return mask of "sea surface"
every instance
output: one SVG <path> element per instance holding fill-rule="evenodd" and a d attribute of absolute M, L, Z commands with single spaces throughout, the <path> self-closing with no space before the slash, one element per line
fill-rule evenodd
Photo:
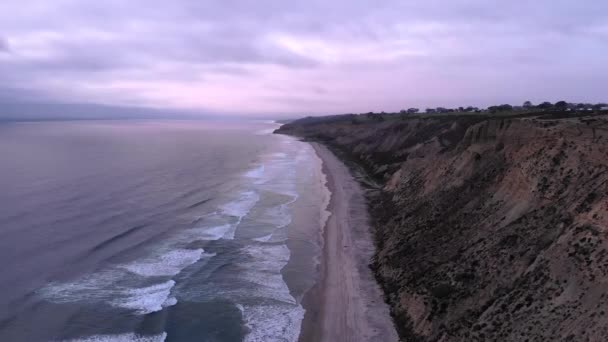
<path fill-rule="evenodd" d="M 303 294 L 315 283 L 320 246 L 320 228 L 327 216 L 325 209 L 329 200 L 320 161 L 310 146 L 291 137 L 270 134 L 278 125 L 268 122 L 126 121 L 85 121 L 0 124 L 0 341 L 155 341 L 296 341 L 305 311 L 300 304 Z"/>

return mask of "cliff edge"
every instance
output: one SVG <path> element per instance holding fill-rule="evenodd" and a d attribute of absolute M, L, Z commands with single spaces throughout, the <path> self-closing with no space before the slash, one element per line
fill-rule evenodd
<path fill-rule="evenodd" d="M 322 142 L 336 151 L 338 155 L 363 168 L 380 187 L 368 195 L 376 246 L 376 250 L 371 266 L 384 291 L 401 338 L 409 341 L 605 341 L 608 330 L 608 115 L 572 116 L 548 113 L 522 116 L 449 115 L 443 116 L 406 116 L 376 119 L 350 115 L 319 119 L 309 118 L 284 125 L 277 132 Z"/>

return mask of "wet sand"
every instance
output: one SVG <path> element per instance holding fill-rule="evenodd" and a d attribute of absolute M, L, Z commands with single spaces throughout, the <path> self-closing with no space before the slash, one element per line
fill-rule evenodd
<path fill-rule="evenodd" d="M 399 341 L 387 306 L 384 302 L 382 292 L 368 266 L 374 251 L 368 220 L 368 215 L 363 191 L 346 166 L 331 152 L 324 146 L 317 143 L 311 143 L 323 163 L 323 171 L 327 179 L 327 186 L 332 195 L 327 209 L 331 214 L 325 225 L 323 233 L 323 249 L 319 267 L 319 281 L 305 296 L 302 303 L 306 311 L 299 340 L 305 342 L 329 341 L 333 342 L 348 341 Z"/>

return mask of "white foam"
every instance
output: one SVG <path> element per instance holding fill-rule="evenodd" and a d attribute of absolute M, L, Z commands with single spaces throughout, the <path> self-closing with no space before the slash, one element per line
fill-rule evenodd
<path fill-rule="evenodd" d="M 257 238 L 252 239 L 255 241 L 262 242 L 269 242 L 273 235 L 272 233 L 267 235 Z"/>
<path fill-rule="evenodd" d="M 223 214 L 237 218 L 237 222 L 235 224 L 231 225 L 231 229 L 227 231 L 223 237 L 225 239 L 234 239 L 235 233 L 237 228 L 241 221 L 243 217 L 245 217 L 256 204 L 259 200 L 259 196 L 256 192 L 252 191 L 245 191 L 240 194 L 238 199 L 227 203 L 221 206 L 221 210 Z"/>
<path fill-rule="evenodd" d="M 124 293 L 128 296 L 125 298 L 116 298 L 112 303 L 116 306 L 123 308 L 134 310 L 140 314 L 146 314 L 159 311 L 163 309 L 163 304 L 168 301 L 171 290 L 176 283 L 172 279 L 165 282 L 142 288 L 130 289 L 125 290 Z"/>
<path fill-rule="evenodd" d="M 86 276 L 76 282 L 58 283 L 51 283 L 38 292 L 47 300 L 57 303 L 70 303 L 83 302 L 92 304 L 95 303 L 105 303 L 115 307 L 129 310 L 133 310 L 139 314 L 147 314 L 161 310 L 165 307 L 177 304 L 177 301 L 174 297 L 170 297 L 171 289 L 175 286 L 175 281 L 171 280 L 145 287 L 135 288 L 116 285 L 117 280 L 124 279 L 128 273 L 124 272 L 120 273 L 116 270 L 110 270 Z"/>
<path fill-rule="evenodd" d="M 148 336 L 138 335 L 133 333 L 110 335 L 95 335 L 83 338 L 67 340 L 63 342 L 164 342 L 167 336 L 168 335 L 164 332 L 161 334 Z"/>
<path fill-rule="evenodd" d="M 295 305 L 296 301 L 291 294 L 287 285 L 284 281 L 280 270 L 286 265 L 289 259 L 290 252 L 286 245 L 274 245 L 262 244 L 260 245 L 251 245 L 247 247 L 246 252 L 249 260 L 239 264 L 241 270 L 237 277 L 253 285 L 243 290 L 247 291 L 248 296 L 270 299 L 280 302 Z"/>
<path fill-rule="evenodd" d="M 168 307 L 173 306 L 177 304 L 177 299 L 174 297 L 169 297 L 164 303 L 163 301 L 162 307 Z"/>
<path fill-rule="evenodd" d="M 85 276 L 74 282 L 51 282 L 37 292 L 46 299 L 56 303 L 68 303 L 82 301 L 102 301 L 112 296 L 113 292 L 111 290 L 114 281 L 122 277 L 122 273 L 114 270 L 107 270 Z"/>
<path fill-rule="evenodd" d="M 265 168 L 263 164 L 260 165 L 250 170 L 245 173 L 245 177 L 258 179 L 263 177 Z"/>
<path fill-rule="evenodd" d="M 142 261 L 133 262 L 122 266 L 123 267 L 131 272 L 139 275 L 148 277 L 157 276 L 173 276 L 178 274 L 184 269 L 200 260 L 204 254 L 204 250 L 199 248 L 200 249 L 180 249 L 172 250 L 158 257 Z M 205 254 L 208 256 L 212 256 L 215 254 Z"/>
<path fill-rule="evenodd" d="M 236 217 L 242 217 L 246 215 L 253 207 L 259 199 L 259 195 L 253 191 L 245 191 L 239 194 L 239 198 L 233 201 L 227 203 L 221 206 L 221 210 L 224 214 Z"/>
<path fill-rule="evenodd" d="M 234 299 L 240 297 L 246 305 L 236 304 L 242 314 L 249 331 L 244 340 L 250 342 L 281 341 L 297 342 L 300 333 L 301 325 L 305 312 L 303 308 L 290 293 L 289 289 L 283 279 L 281 270 L 289 260 L 290 252 L 286 245 L 273 245 L 263 244 L 248 246 L 246 251 L 250 261 L 239 263 L 243 271 L 239 273 L 239 279 L 247 281 L 250 285 L 243 289 L 244 293 L 231 293 Z M 259 299 L 251 302 L 253 298 Z"/>
<path fill-rule="evenodd" d="M 266 209 L 258 220 L 259 222 L 268 224 L 273 226 L 277 228 L 283 228 L 288 226 L 292 221 L 292 217 L 289 211 L 288 205 L 293 202 L 288 203 Z"/>
<path fill-rule="evenodd" d="M 212 241 L 221 239 L 229 233 L 234 226 L 230 224 L 223 224 L 225 225 L 220 225 L 209 227 L 199 227 L 193 228 L 188 230 L 188 237 L 194 240 Z"/>
<path fill-rule="evenodd" d="M 248 342 L 287 341 L 294 342 L 298 340 L 301 328 L 301 323 L 304 317 L 305 311 L 301 305 L 296 305 L 283 304 L 279 305 L 267 305 L 245 306 L 243 313 L 246 324 L 250 331 L 243 339 Z"/>

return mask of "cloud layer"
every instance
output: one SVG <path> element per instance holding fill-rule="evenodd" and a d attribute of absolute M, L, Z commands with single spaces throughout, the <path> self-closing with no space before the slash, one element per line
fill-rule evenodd
<path fill-rule="evenodd" d="M 110 0 L 99 2 L 72 0 L 23 0 L 0 2 L 0 94 L 32 100 L 43 98 L 57 101 L 204 109 L 221 113 L 280 114 L 336 113 L 381 110 L 391 111 L 410 106 L 485 105 L 495 103 L 567 99 L 573 101 L 601 101 L 608 81 L 608 66 L 605 61 L 608 50 L 608 2 L 600 0 L 580 2 L 557 0 L 491 2 L 478 0 L 377 1 L 367 0 L 306 1 Z"/>

